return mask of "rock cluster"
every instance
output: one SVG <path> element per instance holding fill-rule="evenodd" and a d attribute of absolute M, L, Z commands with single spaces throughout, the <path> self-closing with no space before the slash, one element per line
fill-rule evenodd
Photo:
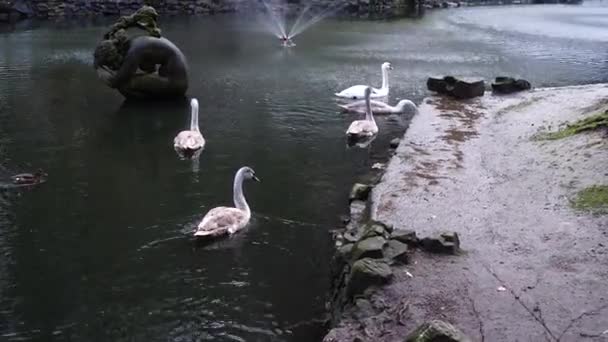
<path fill-rule="evenodd" d="M 367 203 L 373 188 L 371 184 L 355 183 L 352 188 L 349 198 L 350 208 L 350 216 L 343 220 L 346 227 L 335 232 L 336 253 L 332 261 L 332 295 L 328 304 L 331 309 L 331 315 L 333 324 L 339 321 L 346 307 L 350 307 L 370 295 L 370 291 L 387 284 L 393 279 L 393 268 L 410 263 L 412 250 L 417 247 L 429 253 L 450 254 L 458 254 L 460 249 L 460 239 L 456 233 L 444 232 L 419 239 L 415 231 L 401 227 L 395 230 L 392 226 L 376 221 L 367 221 Z M 434 329 L 439 325 L 431 322 L 430 329 Z M 411 341 L 427 341 L 416 339 Z"/>
<path fill-rule="evenodd" d="M 341 246 L 338 249 L 339 257 L 348 270 L 345 281 L 345 290 L 348 298 L 361 293 L 371 286 L 378 285 L 382 285 L 388 283 L 392 277 L 392 272 L 390 265 L 397 262 L 402 263 L 407 263 L 408 259 L 408 245 L 399 241 L 391 239 L 392 227 L 383 224 L 379 222 L 371 222 L 355 232 L 349 231 L 338 237 L 337 244 Z"/>

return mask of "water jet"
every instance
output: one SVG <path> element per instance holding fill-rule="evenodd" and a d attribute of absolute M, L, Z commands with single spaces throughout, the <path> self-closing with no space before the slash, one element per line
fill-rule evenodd
<path fill-rule="evenodd" d="M 346 3 L 341 3 L 330 5 L 326 7 L 313 9 L 312 4 L 309 4 L 300 11 L 289 31 L 286 30 L 287 26 L 287 12 L 289 12 L 289 7 L 283 0 L 279 0 L 272 2 L 269 0 L 263 0 L 266 17 L 264 23 L 268 30 L 280 40 L 283 47 L 293 47 L 297 44 L 293 43 L 293 39 L 317 23 L 344 7 Z"/>

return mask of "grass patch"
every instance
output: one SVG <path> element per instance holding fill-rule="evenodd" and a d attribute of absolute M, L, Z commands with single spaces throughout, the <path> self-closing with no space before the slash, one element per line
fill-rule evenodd
<path fill-rule="evenodd" d="M 589 211 L 594 213 L 603 215 L 608 213 L 608 185 L 595 185 L 584 189 L 578 192 L 572 203 L 573 208 L 580 210 Z"/>
<path fill-rule="evenodd" d="M 579 120 L 573 123 L 569 124 L 555 132 L 540 133 L 537 137 L 537 139 L 542 140 L 552 140 L 561 139 L 567 137 L 586 131 L 594 130 L 602 128 L 608 128 L 608 109 L 607 111 L 587 117 L 587 118 Z"/>

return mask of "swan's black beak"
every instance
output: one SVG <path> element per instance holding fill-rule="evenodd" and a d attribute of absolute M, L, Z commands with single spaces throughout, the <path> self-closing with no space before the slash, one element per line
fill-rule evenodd
<path fill-rule="evenodd" d="M 252 179 L 257 182 L 261 182 L 261 180 L 257 177 L 254 175 L 253 174 Z"/>

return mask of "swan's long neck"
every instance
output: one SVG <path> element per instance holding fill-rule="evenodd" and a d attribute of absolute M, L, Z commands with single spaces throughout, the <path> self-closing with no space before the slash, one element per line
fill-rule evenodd
<path fill-rule="evenodd" d="M 244 177 L 242 172 L 238 172 L 234 179 L 233 190 L 233 199 L 235 207 L 248 213 L 250 213 L 250 209 L 246 200 L 243 193 L 243 185 Z"/>
<path fill-rule="evenodd" d="M 190 130 L 193 131 L 199 132 L 198 112 L 199 106 L 198 107 L 198 102 L 196 99 L 192 99 L 191 102 L 191 117 Z"/>
<path fill-rule="evenodd" d="M 405 111 L 404 110 L 407 103 L 403 101 L 400 101 L 400 103 L 399 101 L 395 107 L 395 110 L 399 112 Z"/>
<path fill-rule="evenodd" d="M 382 88 L 389 88 L 388 72 L 388 68 L 383 67 L 382 70 Z"/>
<path fill-rule="evenodd" d="M 365 101 L 366 115 L 365 119 L 369 121 L 375 122 L 372 111 L 371 106 L 370 93 L 366 94 Z"/>

